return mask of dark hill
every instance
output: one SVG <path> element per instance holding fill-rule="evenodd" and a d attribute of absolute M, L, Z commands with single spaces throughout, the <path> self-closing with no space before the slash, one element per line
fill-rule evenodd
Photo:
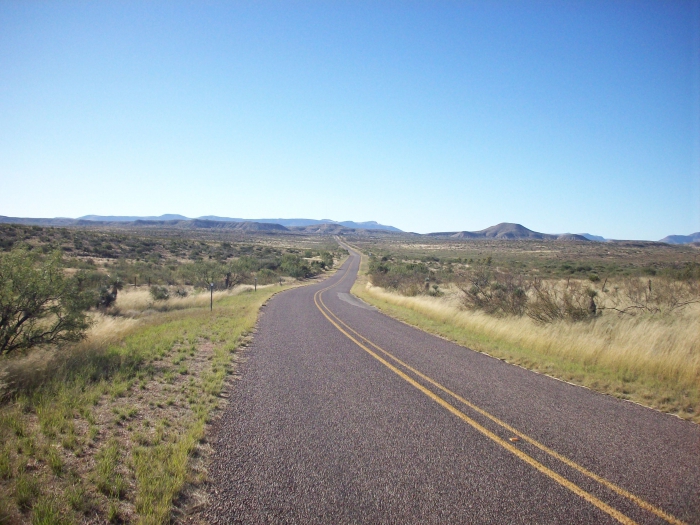
<path fill-rule="evenodd" d="M 571 234 L 556 235 L 539 233 L 531 230 L 519 224 L 511 223 L 501 223 L 479 231 L 445 232 L 427 234 L 431 236 L 437 236 L 466 239 L 495 239 L 518 240 L 522 239 L 545 240 L 584 241 L 588 240 L 581 235 Z"/>
<path fill-rule="evenodd" d="M 551 236 L 537 232 L 535 232 L 519 224 L 509 223 L 501 223 L 499 224 L 474 233 L 480 234 L 487 238 L 504 239 L 543 239 Z"/>
<path fill-rule="evenodd" d="M 688 235 L 670 235 L 658 241 L 670 244 L 688 244 L 696 242 L 700 242 L 700 232 L 698 232 Z"/>

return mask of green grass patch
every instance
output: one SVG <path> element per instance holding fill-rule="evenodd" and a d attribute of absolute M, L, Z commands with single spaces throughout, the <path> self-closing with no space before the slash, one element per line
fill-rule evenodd
<path fill-rule="evenodd" d="M 67 523 L 61 514 L 61 506 L 54 497 L 45 496 L 39 499 L 33 509 L 32 521 L 32 525 L 59 525 Z"/>
<path fill-rule="evenodd" d="M 31 508 L 40 494 L 40 488 L 38 480 L 33 476 L 26 473 L 22 473 L 18 477 L 15 484 L 15 501 L 20 510 L 26 510 Z"/>

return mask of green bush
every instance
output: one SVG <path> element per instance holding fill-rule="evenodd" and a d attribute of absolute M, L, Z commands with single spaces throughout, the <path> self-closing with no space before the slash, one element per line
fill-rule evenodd
<path fill-rule="evenodd" d="M 399 262 L 391 262 L 386 256 L 379 259 L 374 257 L 370 260 L 369 267 L 369 273 L 370 279 L 373 285 L 396 290 L 406 295 L 413 296 L 426 290 L 426 279 L 431 279 L 431 273 L 429 267 L 423 263 Z"/>
<path fill-rule="evenodd" d="M 262 268 L 257 274 L 258 284 L 271 284 L 277 282 L 279 279 L 278 275 L 273 271 L 267 268 Z"/>
<path fill-rule="evenodd" d="M 307 263 L 300 256 L 293 254 L 285 254 L 282 258 L 280 265 L 280 270 L 285 274 L 296 279 L 306 278 L 311 276 L 311 270 Z"/>
<path fill-rule="evenodd" d="M 150 290 L 150 294 L 154 301 L 163 301 L 169 299 L 170 295 L 169 291 L 166 287 L 162 286 L 151 286 Z"/>
<path fill-rule="evenodd" d="M 0 255 L 0 355 L 44 345 L 78 341 L 83 338 L 89 322 L 85 312 L 94 300 L 94 293 L 84 289 L 78 279 L 66 277 L 63 271 L 61 252 L 55 252 L 42 261 L 36 254 L 23 249 L 14 249 Z"/>

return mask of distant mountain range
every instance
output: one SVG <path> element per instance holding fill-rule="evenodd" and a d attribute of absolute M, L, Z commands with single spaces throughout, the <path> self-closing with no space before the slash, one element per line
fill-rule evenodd
<path fill-rule="evenodd" d="M 696 232 L 689 235 L 670 235 L 658 241 L 670 244 L 686 244 L 700 242 L 700 232 Z"/>
<path fill-rule="evenodd" d="M 438 237 L 445 237 L 465 239 L 525 239 L 546 240 L 579 241 L 616 242 L 614 239 L 608 239 L 604 237 L 587 233 L 575 234 L 568 233 L 564 234 L 547 234 L 533 231 L 519 224 L 511 223 L 500 223 L 500 224 L 478 231 L 441 232 L 431 233 L 427 235 Z M 689 235 L 671 235 L 657 241 L 670 244 L 688 244 L 693 243 L 700 244 L 700 231 Z"/>
<path fill-rule="evenodd" d="M 210 229 L 252 232 L 291 232 L 331 234 L 378 231 L 398 233 L 406 233 L 395 227 L 381 224 L 374 221 L 360 222 L 307 219 L 303 218 L 281 219 L 252 219 L 232 218 L 209 215 L 192 219 L 178 214 L 166 214 L 159 216 L 112 216 L 88 215 L 77 218 L 21 218 L 0 216 L 0 223 L 8 223 L 60 227 L 78 226 L 91 227 L 171 228 L 182 229 Z M 616 242 L 612 239 L 587 233 L 575 234 L 547 234 L 534 231 L 515 223 L 501 223 L 483 230 L 471 231 L 434 232 L 425 235 L 436 237 L 446 237 L 460 239 L 511 239 Z M 692 244 L 700 245 L 700 231 L 689 235 L 670 235 L 658 241 L 670 244 Z"/>
<path fill-rule="evenodd" d="M 397 228 L 380 224 L 374 221 L 362 222 L 347 221 L 339 222 L 326 219 L 322 220 L 304 219 L 266 219 L 254 220 L 209 216 L 192 219 L 178 214 L 167 214 L 159 216 L 109 216 L 87 215 L 77 219 L 67 218 L 21 218 L 0 216 L 0 223 L 8 223 L 60 227 L 78 226 L 91 227 L 169 228 L 184 229 L 203 229 L 236 230 L 250 232 L 283 232 L 287 231 L 294 232 L 336 234 L 344 232 L 365 231 L 381 231 L 403 233 Z"/>
<path fill-rule="evenodd" d="M 205 220 L 219 222 L 234 222 L 241 223 L 246 222 L 276 224 L 287 227 L 302 227 L 315 226 L 327 224 L 334 225 L 339 225 L 348 228 L 355 229 L 380 230 L 398 232 L 403 231 L 392 226 L 384 225 L 380 224 L 375 221 L 358 222 L 350 221 L 336 221 L 328 219 L 317 220 L 300 218 L 290 219 L 252 219 L 234 218 L 215 216 L 211 215 L 198 217 L 193 219 L 180 215 L 174 214 L 167 214 L 156 217 L 154 216 L 109 216 L 89 215 L 77 218 L 81 220 L 108 222 L 160 221 L 183 220 Z"/>
<path fill-rule="evenodd" d="M 576 234 L 546 234 L 533 231 L 519 224 L 511 223 L 500 223 L 500 224 L 478 231 L 441 232 L 431 233 L 427 235 L 438 237 L 446 237 L 462 239 L 502 239 L 515 240 L 524 239 L 547 240 L 584 241 L 589 241 L 585 236 Z"/>

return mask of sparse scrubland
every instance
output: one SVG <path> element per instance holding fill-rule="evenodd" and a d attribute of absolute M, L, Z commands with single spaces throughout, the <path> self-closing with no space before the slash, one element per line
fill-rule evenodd
<path fill-rule="evenodd" d="M 364 275 L 352 292 L 393 316 L 474 349 L 559 378 L 700 422 L 700 265 L 697 261 L 700 251 L 694 247 L 680 247 L 648 243 L 577 243 L 532 241 L 440 242 L 415 244 L 374 239 L 353 239 L 355 245 L 371 256 L 363 258 Z"/>
<path fill-rule="evenodd" d="M 226 395 L 226 377 L 232 373 L 236 349 L 246 344 L 262 304 L 277 291 L 334 268 L 345 254 L 328 236 L 223 234 L 159 230 L 148 233 L 0 225 L 0 269 L 3 273 L 0 305 L 16 322 L 3 318 L 0 334 L 4 346 L 0 358 L 0 523 L 165 523 L 178 520 L 202 502 L 207 450 L 205 427 Z M 364 252 L 363 275 L 353 291 L 391 315 L 480 351 L 594 389 L 700 421 L 700 267 L 697 248 L 643 243 L 598 243 L 522 241 L 439 241 L 405 235 L 372 234 L 349 239 Z M 32 297 L 31 308 L 18 307 L 17 300 Z M 18 321 L 31 310 L 32 323 Z M 45 327 L 56 327 L 56 336 L 46 333 Z"/>
<path fill-rule="evenodd" d="M 204 463 L 208 449 L 204 428 L 226 395 L 226 377 L 232 373 L 236 350 L 247 342 L 261 306 L 273 294 L 306 278 L 329 270 L 343 254 L 330 241 L 261 237 L 226 240 L 179 239 L 179 243 L 197 246 L 197 253 L 187 255 L 166 253 L 159 238 L 132 238 L 122 233 L 0 226 L 4 241 L 0 257 L 32 253 L 31 262 L 39 269 L 49 261 L 62 260 L 65 290 L 81 290 L 86 328 L 77 338 L 9 352 L 0 359 L 0 523 L 169 523 L 203 501 L 199 491 L 206 478 Z M 104 236 L 110 241 L 113 257 L 95 258 L 83 248 Z M 123 249 L 131 244 L 146 247 L 141 254 Z M 3 291 L 3 302 L 12 302 L 12 286 Z M 215 282 L 212 312 L 210 308 L 210 282 Z M 75 239 L 82 239 L 83 249 L 75 255 Z M 36 326 L 51 322 L 51 311 Z M 74 257 L 67 257 L 65 247 L 73 247 Z"/>

